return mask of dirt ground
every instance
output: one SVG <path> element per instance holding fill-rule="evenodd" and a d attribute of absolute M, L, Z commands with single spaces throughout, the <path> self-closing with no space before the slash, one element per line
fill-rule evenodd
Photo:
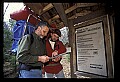
<path fill-rule="evenodd" d="M 63 69 L 65 77 L 66 78 L 71 78 L 70 66 L 70 62 L 68 60 L 67 55 L 70 55 L 68 54 L 64 55 L 63 56 L 63 57 L 61 61 L 62 66 L 63 64 Z"/>

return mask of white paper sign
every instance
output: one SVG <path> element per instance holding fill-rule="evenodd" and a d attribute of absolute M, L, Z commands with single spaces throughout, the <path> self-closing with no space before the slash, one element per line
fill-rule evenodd
<path fill-rule="evenodd" d="M 77 57 L 77 70 L 79 71 L 91 73 L 104 76 L 107 76 L 106 61 L 105 53 L 104 38 L 103 33 L 102 22 L 101 22 L 91 25 L 85 27 L 79 28 L 76 29 L 76 41 Z"/>

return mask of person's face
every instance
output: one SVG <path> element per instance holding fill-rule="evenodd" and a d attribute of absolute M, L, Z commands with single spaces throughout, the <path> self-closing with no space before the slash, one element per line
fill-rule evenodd
<path fill-rule="evenodd" d="M 60 38 L 59 37 L 57 34 L 53 33 L 51 33 L 51 37 L 52 41 L 56 41 Z"/>
<path fill-rule="evenodd" d="M 42 29 L 39 25 L 38 29 L 39 31 L 38 35 L 42 38 L 46 36 L 47 36 L 47 34 L 49 30 L 50 29 L 46 26 L 42 26 Z"/>

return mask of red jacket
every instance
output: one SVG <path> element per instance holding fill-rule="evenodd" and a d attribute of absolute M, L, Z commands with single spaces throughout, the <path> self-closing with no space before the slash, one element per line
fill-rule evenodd
<path fill-rule="evenodd" d="M 52 53 L 55 49 L 56 50 L 58 51 L 58 54 L 62 54 L 62 53 L 66 52 L 66 48 L 62 42 L 60 41 L 56 41 L 54 46 L 54 50 L 52 48 L 50 42 L 49 44 L 49 40 L 46 40 L 46 44 L 47 54 L 50 58 L 52 55 Z M 63 68 L 60 62 L 61 60 L 57 62 L 51 61 L 47 62 L 44 67 L 44 71 L 48 73 L 56 74 L 60 72 Z M 46 66 L 51 64 L 53 65 L 54 64 L 58 64 L 54 66 Z"/>

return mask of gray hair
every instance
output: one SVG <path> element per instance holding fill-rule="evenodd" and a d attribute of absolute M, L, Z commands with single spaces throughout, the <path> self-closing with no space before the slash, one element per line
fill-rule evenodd
<path fill-rule="evenodd" d="M 48 23 L 44 21 L 41 21 L 36 25 L 35 30 L 40 26 L 42 29 L 42 26 L 47 26 L 49 29 L 49 27 Z"/>

